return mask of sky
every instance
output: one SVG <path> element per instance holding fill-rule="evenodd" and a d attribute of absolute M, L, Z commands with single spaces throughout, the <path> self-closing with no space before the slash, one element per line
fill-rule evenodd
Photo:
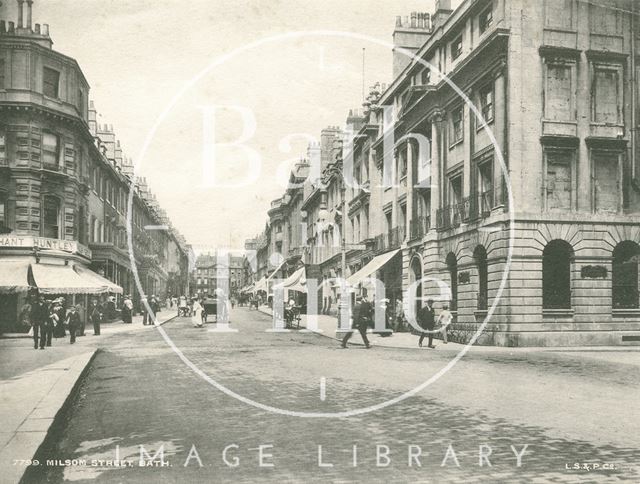
<path fill-rule="evenodd" d="M 137 174 L 144 176 L 174 225 L 194 247 L 243 247 L 245 239 L 257 235 L 264 227 L 270 202 L 285 191 L 277 173 L 285 173 L 292 163 L 304 156 L 310 137 L 317 139 L 322 128 L 331 125 L 343 126 L 350 108 L 361 108 L 363 79 L 362 56 L 365 48 L 364 84 L 367 88 L 377 81 L 388 83 L 391 79 L 391 47 L 392 35 L 396 15 L 409 15 L 411 11 L 434 12 L 433 0 L 34 0 L 34 22 L 48 23 L 55 50 L 77 59 L 91 87 L 91 97 L 100 115 L 97 122 L 112 124 L 126 154 L 135 160 Z M 13 7 L 14 0 L 2 0 L 5 11 Z M 221 146 L 242 139 L 241 146 Z M 318 31 L 339 31 L 339 35 Z"/>

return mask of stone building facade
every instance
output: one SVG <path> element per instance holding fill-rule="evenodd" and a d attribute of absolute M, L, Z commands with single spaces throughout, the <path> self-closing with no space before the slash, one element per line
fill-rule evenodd
<path fill-rule="evenodd" d="M 171 284 L 186 285 L 187 244 L 185 240 L 174 230 L 143 179 L 134 178 L 131 163 L 124 156 L 112 128 L 96 124 L 96 110 L 89 100 L 89 85 L 76 61 L 52 49 L 48 26 L 32 23 L 32 2 L 19 1 L 16 22 L 0 20 L 0 219 L 1 231 L 0 266 L 7 260 L 82 266 L 109 280 L 139 300 L 130 264 L 127 236 L 128 201 L 132 197 L 132 239 L 135 259 L 143 290 L 148 294 L 164 295 L 171 273 L 176 277 Z M 2 296 L 3 332 L 12 329 L 25 292 L 8 289 Z M 148 230 L 151 225 L 162 230 Z"/>
<path fill-rule="evenodd" d="M 330 155 L 354 179 L 345 190 L 347 219 L 342 223 L 340 184 L 329 164 L 322 163 L 320 180 L 306 180 L 302 207 L 308 232 L 305 262 L 318 279 L 339 275 L 341 245 L 332 240 L 331 224 L 344 226 L 348 278 L 369 266 L 385 284 L 387 298 L 403 298 L 408 311 L 408 288 L 416 288 L 418 301 L 433 297 L 438 308 L 447 303 L 454 309 L 456 335 L 467 342 L 486 321 L 477 343 L 513 346 L 537 345 L 636 344 L 640 339 L 640 309 L 638 293 L 640 250 L 640 185 L 637 130 L 640 32 L 636 21 L 639 6 L 631 0 L 578 1 L 574 0 L 465 0 L 454 12 L 448 0 L 439 0 L 434 14 L 418 13 L 397 20 L 394 34 L 393 81 L 389 87 L 374 86 L 357 121 L 351 116 L 337 139 L 343 140 L 340 153 Z M 416 55 L 408 58 L 399 48 Z M 370 264 L 380 256 L 381 265 Z"/>

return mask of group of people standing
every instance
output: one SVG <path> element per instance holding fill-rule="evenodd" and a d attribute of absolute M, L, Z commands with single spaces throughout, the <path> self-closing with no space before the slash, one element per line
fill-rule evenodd
<path fill-rule="evenodd" d="M 85 336 L 85 325 L 82 315 L 82 305 L 66 305 L 64 296 L 51 300 L 46 300 L 42 294 L 33 294 L 28 297 L 21 311 L 21 316 L 23 324 L 30 326 L 30 330 L 34 343 L 34 348 L 43 350 L 47 347 L 51 347 L 53 338 L 64 338 L 68 329 L 71 344 L 76 343 L 76 336 Z M 87 313 L 89 321 L 93 324 L 93 335 L 100 335 L 100 325 L 104 315 L 103 307 L 94 298 Z"/>
<path fill-rule="evenodd" d="M 444 344 L 448 344 L 447 337 L 447 329 L 453 320 L 453 316 L 449 309 L 448 304 L 444 304 L 442 309 L 436 318 L 433 299 L 429 299 L 426 303 L 417 313 L 417 321 L 420 327 L 418 346 L 422 348 L 424 339 L 428 338 L 428 348 L 436 348 L 433 344 L 433 338 L 434 334 L 441 334 Z M 369 302 L 366 294 L 356 297 L 356 303 L 352 311 L 352 323 L 351 330 L 346 333 L 341 342 L 341 347 L 346 348 L 349 340 L 352 336 L 355 329 L 359 332 L 367 349 L 371 347 L 366 333 L 368 328 L 373 325 L 375 310 L 371 302 Z"/>

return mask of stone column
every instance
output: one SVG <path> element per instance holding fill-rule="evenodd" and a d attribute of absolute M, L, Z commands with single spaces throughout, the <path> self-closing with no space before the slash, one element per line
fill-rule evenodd
<path fill-rule="evenodd" d="M 493 164 L 493 185 L 494 189 L 493 206 L 503 206 L 503 200 L 506 204 L 507 196 L 506 192 L 509 173 L 507 155 L 507 140 L 505 136 L 507 111 L 506 102 L 507 97 L 506 74 L 506 61 L 502 61 L 500 65 L 494 72 L 494 120 L 493 133 L 495 137 L 506 166 L 504 171 L 496 152 Z"/>
<path fill-rule="evenodd" d="M 410 140 L 407 140 L 406 145 L 407 168 L 406 191 L 406 215 L 404 241 L 409 240 L 410 228 L 411 221 L 413 220 L 414 214 L 414 179 L 413 146 Z"/>
<path fill-rule="evenodd" d="M 435 228 L 437 219 L 437 211 L 443 204 L 442 199 L 444 192 L 441 182 L 441 171 L 444 171 L 444 167 L 441 167 L 442 160 L 440 154 L 442 141 L 441 139 L 442 125 L 444 118 L 444 111 L 437 111 L 430 119 L 432 132 L 431 139 L 431 176 L 430 187 L 431 185 L 430 196 L 431 200 L 430 209 L 431 226 Z"/>

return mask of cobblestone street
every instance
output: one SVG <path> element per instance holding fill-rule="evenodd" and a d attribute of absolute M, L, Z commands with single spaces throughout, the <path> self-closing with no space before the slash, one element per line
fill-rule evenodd
<path fill-rule="evenodd" d="M 132 467 L 77 465 L 32 468 L 26 482 L 52 482 L 94 480 L 98 482 L 253 482 L 257 479 L 280 481 L 477 482 L 614 482 L 638 480 L 638 426 L 637 403 L 638 361 L 636 352 L 597 352 L 592 355 L 572 352 L 515 351 L 477 348 L 433 385 L 412 397 L 378 411 L 345 418 L 301 418 L 263 411 L 223 394 L 184 364 L 156 331 L 114 335 L 108 347 L 97 356 L 83 384 L 60 441 L 52 443 L 56 459 L 126 460 Z M 448 362 L 452 355 L 439 346 L 434 350 L 339 349 L 333 340 L 309 333 L 265 333 L 270 324 L 267 316 L 242 308 L 235 311 L 232 320 L 237 333 L 220 333 L 191 327 L 189 320 L 177 319 L 163 327 L 179 349 L 205 373 L 238 394 L 278 408 L 309 412 L 338 412 L 380 403 L 415 387 Z M 152 456 L 163 445 L 166 467 L 139 467 L 140 445 Z M 627 408 L 626 424 L 607 418 L 612 407 Z M 599 464 L 600 470 L 566 470 L 575 463 Z M 320 377 L 326 380 L 326 399 L 321 400 Z M 516 454 L 527 444 L 518 468 Z M 202 464 L 200 468 L 193 445 Z"/>

